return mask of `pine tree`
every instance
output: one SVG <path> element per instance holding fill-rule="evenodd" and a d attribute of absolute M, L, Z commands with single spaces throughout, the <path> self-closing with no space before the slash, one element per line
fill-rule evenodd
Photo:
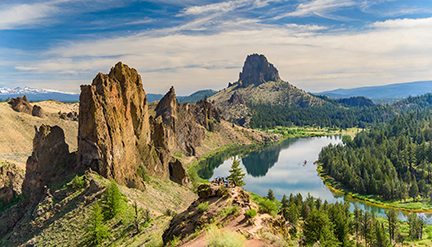
<path fill-rule="evenodd" d="M 286 195 L 284 194 L 281 201 L 282 205 L 282 209 L 284 209 L 288 208 L 289 204 L 289 202 Z"/>
<path fill-rule="evenodd" d="M 276 200 L 276 199 L 272 190 L 270 188 L 268 192 L 267 198 L 272 201 Z"/>
<path fill-rule="evenodd" d="M 412 197 L 414 201 L 416 201 L 419 194 L 418 186 L 415 177 L 412 182 L 412 186 L 411 184 L 409 192 L 411 198 Z"/>
<path fill-rule="evenodd" d="M 112 180 L 111 180 L 109 185 L 107 189 L 106 189 L 102 198 L 102 212 L 104 216 L 105 220 L 109 220 L 117 216 L 124 210 L 124 206 L 125 202 L 123 196 L 120 191 L 116 183 Z"/>
<path fill-rule="evenodd" d="M 397 222 L 398 213 L 399 212 L 394 209 L 388 209 L 390 210 L 386 210 L 385 212 L 387 216 L 388 221 L 389 231 L 390 243 L 392 240 L 396 240 L 395 235 L 395 234 L 397 230 L 397 226 L 398 220 Z"/>
<path fill-rule="evenodd" d="M 243 180 L 246 174 L 244 173 L 242 168 L 238 166 L 240 166 L 240 161 L 235 158 L 234 157 L 233 163 L 230 170 L 229 169 L 230 174 L 227 178 L 235 183 L 235 185 L 241 187 L 247 184 Z"/>
<path fill-rule="evenodd" d="M 98 202 L 97 201 L 93 207 L 91 216 L 87 222 L 88 227 L 86 229 L 87 234 L 86 235 L 87 240 L 89 245 L 91 246 L 100 244 L 101 242 L 109 236 L 109 229 L 108 227 L 104 225 L 103 220 L 104 217 L 102 213 L 101 207 L 100 207 Z"/>

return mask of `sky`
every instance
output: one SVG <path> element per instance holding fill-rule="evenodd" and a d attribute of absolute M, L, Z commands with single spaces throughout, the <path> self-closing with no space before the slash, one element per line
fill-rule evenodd
<path fill-rule="evenodd" d="M 247 55 L 254 53 L 263 54 L 278 69 L 281 78 L 306 91 L 317 92 L 334 89 L 428 80 L 432 80 L 432 0 L 236 0 L 226 1 L 202 0 L 143 0 L 0 0 L 0 87 L 19 87 L 48 88 L 80 93 L 80 84 L 90 84 L 98 72 L 106 73 L 119 61 L 137 69 L 143 80 L 144 88 L 147 93 L 165 93 L 174 85 L 177 95 L 187 95 L 201 89 L 223 90 L 228 83 L 237 81 Z"/>

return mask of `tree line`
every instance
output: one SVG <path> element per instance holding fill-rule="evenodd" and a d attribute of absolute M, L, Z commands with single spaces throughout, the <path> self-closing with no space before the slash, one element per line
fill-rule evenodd
<path fill-rule="evenodd" d="M 318 161 L 322 165 L 323 171 L 350 191 L 356 192 L 367 195 L 375 195 L 385 200 L 405 200 L 412 197 L 415 202 L 419 199 L 432 198 L 431 190 L 432 182 L 431 174 L 432 170 L 432 146 L 430 142 L 432 138 L 432 111 L 426 110 L 401 114 L 385 124 L 377 125 L 369 130 L 360 132 L 353 140 L 348 136 L 342 136 L 343 144 L 326 146 L 321 150 Z"/>

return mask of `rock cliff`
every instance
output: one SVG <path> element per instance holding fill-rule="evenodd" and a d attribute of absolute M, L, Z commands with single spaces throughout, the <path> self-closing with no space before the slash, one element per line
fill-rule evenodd
<path fill-rule="evenodd" d="M 150 175 L 160 174 L 160 177 L 166 177 L 168 173 L 159 167 L 153 165 L 159 161 L 157 155 L 152 155 L 155 151 L 150 144 L 151 140 L 150 136 L 151 132 L 146 94 L 143 89 L 141 78 L 137 71 L 119 62 L 113 67 L 108 75 L 100 73 L 95 77 L 91 85 L 82 85 L 80 97 L 78 141 L 78 161 L 80 166 L 93 169 L 106 178 L 112 178 L 121 184 L 141 189 L 145 189 L 143 181 L 137 174 L 138 168 L 144 164 L 151 164 Z"/>
<path fill-rule="evenodd" d="M 279 77 L 278 70 L 272 65 L 274 64 L 269 63 L 267 59 L 264 55 L 252 54 L 253 55 L 248 55 L 244 64 L 242 72 L 240 73 L 238 83 L 243 87 L 247 87 L 250 85 L 254 85 L 256 86 L 269 81 L 278 81 L 282 79 Z"/>

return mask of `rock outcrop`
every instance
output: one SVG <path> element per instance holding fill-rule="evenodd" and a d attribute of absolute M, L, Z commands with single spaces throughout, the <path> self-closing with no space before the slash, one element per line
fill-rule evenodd
<path fill-rule="evenodd" d="M 244 101 L 242 96 L 238 92 L 234 92 L 234 93 L 228 101 L 228 103 L 233 104 L 244 104 Z"/>
<path fill-rule="evenodd" d="M 22 190 L 23 194 L 27 195 L 33 200 L 37 200 L 40 196 L 44 194 L 49 183 L 68 173 L 68 169 L 73 169 L 75 164 L 75 159 L 74 155 L 69 153 L 69 148 L 65 141 L 65 136 L 63 130 L 57 126 L 52 127 L 43 124 L 36 132 L 33 142 L 33 150 L 32 154 L 28 159 L 26 165 L 26 171 L 25 178 L 22 185 Z"/>
<path fill-rule="evenodd" d="M 24 95 L 25 96 L 21 97 L 12 98 L 8 103 L 11 105 L 12 109 L 18 112 L 23 112 L 31 115 L 32 113 L 33 108 L 28 101 L 26 96 Z"/>
<path fill-rule="evenodd" d="M 244 64 L 243 69 L 239 76 L 239 80 L 238 83 L 243 87 L 247 87 L 250 85 L 254 85 L 256 86 L 269 81 L 278 81 L 282 79 L 279 77 L 278 70 L 272 65 L 274 64 L 269 63 L 267 59 L 264 55 L 253 54 L 248 56 Z"/>
<path fill-rule="evenodd" d="M 181 239 L 187 239 L 187 236 L 195 233 L 195 229 L 200 229 L 204 226 L 213 222 L 222 225 L 237 217 L 253 206 L 249 199 L 249 195 L 245 193 L 243 189 L 239 187 L 231 188 L 226 188 L 224 185 L 212 184 L 201 185 L 198 189 L 199 198 L 191 204 L 187 210 L 179 214 L 171 221 L 168 229 L 163 233 L 162 237 L 165 245 L 174 238 L 178 236 Z M 222 211 L 232 209 L 232 207 L 237 207 L 237 214 L 231 214 L 224 216 L 220 216 Z M 198 207 L 202 203 L 208 203 L 208 209 L 203 210 Z"/>
<path fill-rule="evenodd" d="M 39 106 L 34 104 L 33 108 L 28 101 L 26 96 L 24 95 L 25 96 L 21 97 L 12 98 L 8 103 L 11 105 L 12 109 L 18 112 L 22 112 L 25 113 L 42 118 L 45 116 L 43 109 Z"/>
<path fill-rule="evenodd" d="M 113 67 L 108 75 L 100 73 L 94 79 L 92 85 L 82 85 L 81 89 L 79 113 L 78 152 L 78 161 L 80 165 L 96 171 L 104 177 L 114 179 L 120 184 L 141 189 L 145 187 L 142 179 L 137 174 L 138 167 L 146 164 L 149 175 L 155 175 L 166 178 L 168 173 L 168 167 L 164 167 L 151 143 L 151 128 L 149 118 L 147 99 L 140 76 L 137 71 L 119 62 Z"/>
<path fill-rule="evenodd" d="M 196 153 L 195 148 L 200 145 L 205 136 L 205 130 L 214 131 L 215 127 L 214 125 L 221 122 L 220 114 L 214 106 L 205 100 L 201 100 L 194 104 L 185 104 L 179 105 L 175 93 L 174 88 L 171 88 L 169 92 L 162 98 L 156 108 L 156 122 L 162 121 L 164 127 L 167 149 L 173 152 L 180 151 L 188 155 L 195 155 Z"/>
<path fill-rule="evenodd" d="M 11 201 L 14 197 L 21 194 L 21 190 L 22 184 L 24 178 L 24 174 L 15 164 L 7 162 L 0 162 L 0 202 L 7 203 Z"/>
<path fill-rule="evenodd" d="M 73 112 L 67 112 L 69 113 L 63 112 L 59 112 L 58 114 L 61 119 L 72 121 L 78 121 L 79 117 L 78 113 L 75 111 L 71 111 Z"/>
<path fill-rule="evenodd" d="M 35 116 L 42 118 L 46 115 L 45 114 L 42 108 L 43 107 L 37 106 L 39 105 L 34 105 L 32 111 L 32 115 Z"/>

